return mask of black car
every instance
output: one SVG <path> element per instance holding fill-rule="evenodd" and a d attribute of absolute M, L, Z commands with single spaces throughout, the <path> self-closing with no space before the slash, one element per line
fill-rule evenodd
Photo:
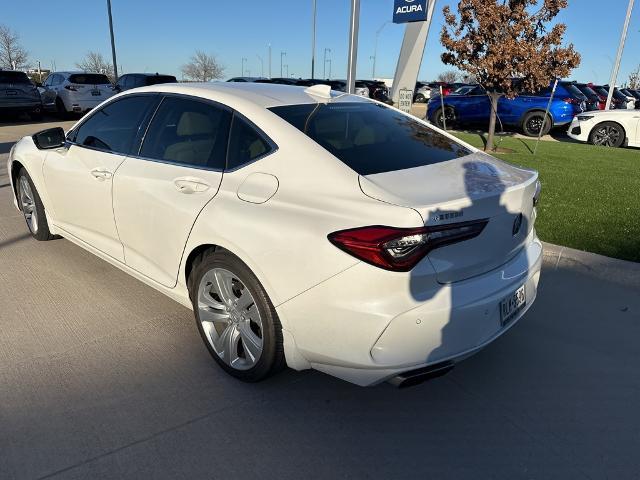
<path fill-rule="evenodd" d="M 24 72 L 5 70 L 0 70 L 0 113 L 20 113 L 24 112 L 29 113 L 33 119 L 40 119 L 42 115 L 42 100 L 39 92 L 36 86 Z"/>
<path fill-rule="evenodd" d="M 636 90 L 628 88 L 624 88 L 619 90 L 628 97 L 631 97 L 635 99 L 635 107 L 636 109 L 640 109 L 640 93 Z"/>
<path fill-rule="evenodd" d="M 118 92 L 120 92 L 139 87 L 168 83 L 177 83 L 176 77 L 171 75 L 140 73 L 131 73 L 120 76 L 114 88 Z"/>
<path fill-rule="evenodd" d="M 597 92 L 592 89 L 588 84 L 582 83 L 574 82 L 575 87 L 579 89 L 583 95 L 587 98 L 586 106 L 588 111 L 594 111 L 600 109 L 601 99 Z"/>
<path fill-rule="evenodd" d="M 288 78 L 272 78 L 270 79 L 260 79 L 255 81 L 255 83 L 267 83 L 271 84 L 292 85 L 297 85 L 298 80 L 300 79 Z"/>

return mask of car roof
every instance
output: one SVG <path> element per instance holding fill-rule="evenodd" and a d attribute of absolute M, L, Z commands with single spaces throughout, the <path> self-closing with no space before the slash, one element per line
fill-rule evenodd
<path fill-rule="evenodd" d="M 357 102 L 368 101 L 365 97 L 354 95 L 348 95 L 342 92 L 333 92 L 331 100 L 308 92 L 310 87 L 265 83 L 239 82 L 207 82 L 203 83 L 162 84 L 139 88 L 125 92 L 151 92 L 172 93 L 190 95 L 221 102 L 233 106 L 242 104 L 246 105 L 251 104 L 258 107 L 267 108 L 290 105 L 335 102 Z"/>
<path fill-rule="evenodd" d="M 175 79 L 175 75 L 158 73 L 146 73 L 132 72 L 128 72 L 123 74 L 120 76 L 131 75 L 137 75 L 150 77 L 161 76 L 174 77 Z"/>

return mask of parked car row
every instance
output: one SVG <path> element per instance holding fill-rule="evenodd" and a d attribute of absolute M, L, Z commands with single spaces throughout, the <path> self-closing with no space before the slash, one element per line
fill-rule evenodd
<path fill-rule="evenodd" d="M 0 70 L 0 113 L 28 113 L 33 119 L 40 120 L 43 111 L 54 112 L 64 116 L 70 113 L 86 113 L 108 98 L 123 91 L 138 87 L 166 83 L 177 83 L 176 77 L 169 75 L 138 73 L 133 73 L 122 75 L 114 86 L 106 75 L 97 73 L 89 73 L 77 71 L 63 71 L 50 73 L 42 84 L 33 82 L 25 72 Z"/>
<path fill-rule="evenodd" d="M 320 84 L 329 85 L 333 90 L 337 91 L 346 92 L 347 88 L 347 80 L 313 79 L 277 78 L 249 77 L 235 77 L 228 80 L 228 82 L 250 82 L 259 83 L 278 84 L 309 87 Z M 357 80 L 355 84 L 355 94 L 363 97 L 370 98 L 387 103 L 391 103 L 389 96 L 389 90 L 383 81 L 369 80 Z"/>
<path fill-rule="evenodd" d="M 552 85 L 538 92 L 523 92 L 513 99 L 503 97 L 499 99 L 497 113 L 500 125 L 520 129 L 526 136 L 538 136 L 543 128 L 542 134 L 547 134 L 553 128 L 569 125 L 577 114 L 604 109 L 609 91 L 609 85 L 600 86 L 572 81 L 559 81 L 552 99 Z M 487 124 L 491 113 L 491 102 L 485 90 L 481 85 L 465 85 L 447 93 L 441 98 L 439 91 L 429 97 L 427 112 L 427 119 L 439 127 L 454 127 L 464 125 Z M 640 107 L 640 91 L 622 88 L 614 88 L 611 109 L 632 109 Z M 549 105 L 549 113 L 545 122 L 545 113 Z"/>

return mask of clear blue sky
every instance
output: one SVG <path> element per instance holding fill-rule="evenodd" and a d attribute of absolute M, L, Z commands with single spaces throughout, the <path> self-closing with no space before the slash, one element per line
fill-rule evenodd
<path fill-rule="evenodd" d="M 246 67 L 254 76 L 262 73 L 258 55 L 263 57 L 267 76 L 268 43 L 273 44 L 272 76 L 280 76 L 280 52 L 285 51 L 290 75 L 310 77 L 311 23 L 311 0 L 182 0 L 175 2 L 164 0 L 112 0 L 118 61 L 125 72 L 141 71 L 179 74 L 181 67 L 197 49 L 213 53 L 226 68 L 226 77 L 241 75 L 243 57 L 248 59 Z M 72 69 L 88 50 L 98 51 L 111 58 L 105 0 L 68 0 L 28 14 L 14 1 L 11 8 L 3 8 L 0 22 L 18 31 L 33 63 L 39 59 L 49 69 L 54 60 L 58 70 Z M 569 25 L 566 40 L 574 44 L 584 60 L 572 77 L 584 81 L 608 83 L 628 0 L 569 0 L 570 5 L 558 18 Z M 317 76 L 322 74 L 324 48 L 331 48 L 332 78 L 346 77 L 349 12 L 349 0 L 318 0 Z M 393 0 L 362 0 L 358 66 L 358 77 L 370 78 L 376 30 L 392 17 Z M 393 77 L 405 26 L 387 24 L 380 35 L 376 77 Z M 440 63 L 439 32 L 443 22 L 442 7 L 446 4 L 456 5 L 455 0 L 439 0 L 419 78 L 430 80 L 448 68 Z M 640 4 L 634 10 L 618 83 L 622 83 L 640 61 Z"/>

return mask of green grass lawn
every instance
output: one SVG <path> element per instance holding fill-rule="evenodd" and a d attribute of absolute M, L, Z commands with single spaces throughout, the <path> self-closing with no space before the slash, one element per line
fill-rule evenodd
<path fill-rule="evenodd" d="M 515 152 L 495 155 L 510 163 L 538 170 L 543 187 L 536 226 L 540 238 L 544 241 L 625 260 L 640 262 L 640 149 L 615 149 L 572 143 L 541 141 L 536 156 L 531 155 L 535 145 L 535 140 L 505 137 L 499 147 Z M 483 139 L 479 134 L 455 133 L 459 138 L 479 148 L 483 147 Z"/>

